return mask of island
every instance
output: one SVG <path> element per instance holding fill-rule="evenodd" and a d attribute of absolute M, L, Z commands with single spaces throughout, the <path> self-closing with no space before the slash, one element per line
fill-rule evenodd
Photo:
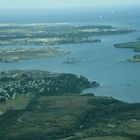
<path fill-rule="evenodd" d="M 85 26 L 76 25 L 68 24 L 1 24 L 0 27 L 0 46 L 9 45 L 53 45 L 68 44 L 87 43 L 91 43 L 98 42 L 102 41 L 98 38 L 97 39 L 98 36 L 107 35 L 112 35 L 119 34 L 130 33 L 136 31 L 133 29 L 121 28 L 117 28 L 110 26 L 97 26 L 93 25 Z"/>
<path fill-rule="evenodd" d="M 54 73 L 46 71 L 34 70 L 16 70 L 12 71 L 2 71 L 0 74 L 0 139 L 3 140 L 71 140 L 136 140 L 140 139 L 140 103 L 135 103 L 131 104 L 120 101 L 111 97 L 100 97 L 96 96 L 92 93 L 80 94 L 83 89 L 90 87 L 96 88 L 100 85 L 95 81 L 91 82 L 85 77 L 67 73 Z"/>
<path fill-rule="evenodd" d="M 126 59 L 130 62 L 140 62 L 140 55 L 135 55 L 131 58 Z"/>
<path fill-rule="evenodd" d="M 138 40 L 139 41 L 132 42 L 128 42 L 124 43 L 114 44 L 114 47 L 118 48 L 122 48 L 133 49 L 134 52 L 140 52 L 140 41 Z M 130 62 L 140 62 L 140 54 L 137 54 L 135 55 L 131 58 L 126 59 Z"/>
<path fill-rule="evenodd" d="M 66 52 L 62 50 L 61 51 L 58 47 L 54 47 L 36 48 L 25 47 L 21 47 L 19 48 L 6 48 L 0 49 L 0 62 L 6 63 L 15 62 L 21 61 L 24 60 L 29 60 L 33 59 L 46 58 L 50 57 L 59 56 L 65 55 L 71 52 Z"/>

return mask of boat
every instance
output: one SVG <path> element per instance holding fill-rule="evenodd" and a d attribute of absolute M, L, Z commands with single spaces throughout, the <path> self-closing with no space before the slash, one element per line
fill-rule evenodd
<path fill-rule="evenodd" d="M 66 61 L 62 62 L 65 64 L 71 64 L 79 62 L 77 61 L 73 58 L 68 57 Z"/>

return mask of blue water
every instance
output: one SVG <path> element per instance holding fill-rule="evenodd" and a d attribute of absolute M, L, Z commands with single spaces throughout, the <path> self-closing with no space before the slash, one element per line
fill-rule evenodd
<path fill-rule="evenodd" d="M 23 11 L 18 12 L 15 10 L 10 11 L 11 14 L 4 12 L 0 14 L 0 22 L 3 23 L 47 23 L 54 23 L 52 22 L 62 23 L 62 22 L 81 25 L 93 25 L 97 24 L 104 25 L 111 25 L 121 27 L 133 28 L 137 30 L 137 32 L 121 35 L 101 36 L 102 42 L 100 43 L 82 44 L 60 45 L 59 47 L 63 50 L 71 51 L 72 53 L 66 56 L 58 57 L 54 57 L 46 59 L 36 59 L 28 61 L 23 61 L 16 63 L 5 64 L 1 63 L 0 66 L 0 70 L 23 69 L 39 69 L 51 71 L 56 72 L 63 72 L 72 73 L 85 76 L 92 80 L 98 81 L 102 85 L 98 88 L 94 88 L 83 91 L 86 92 L 92 92 L 100 96 L 112 96 L 118 99 L 129 102 L 140 102 L 140 63 L 129 63 L 124 61 L 136 53 L 129 49 L 118 49 L 113 47 L 114 43 L 133 41 L 140 36 L 140 8 L 138 7 L 110 7 L 112 8 L 98 9 L 86 9 L 60 10 L 48 10 L 44 9 L 40 10 L 33 10 L 30 13 L 29 10 Z M 63 64 L 67 57 L 73 57 L 80 62 L 73 64 Z M 41 47 L 39 46 L 28 46 L 31 47 Z"/>

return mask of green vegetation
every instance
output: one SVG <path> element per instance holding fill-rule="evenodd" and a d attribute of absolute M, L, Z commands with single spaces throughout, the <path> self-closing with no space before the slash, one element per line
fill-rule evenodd
<path fill-rule="evenodd" d="M 9 140 L 7 139 L 16 140 L 39 140 L 37 139 L 44 140 L 93 140 L 91 139 L 100 140 L 140 140 L 140 104 L 130 104 L 122 102 L 112 98 L 104 97 L 100 97 L 85 95 L 63 95 L 61 96 L 48 96 L 32 97 L 26 108 L 16 109 L 12 109 L 8 111 L 0 117 L 0 134 L 1 140 Z M 27 104 L 25 101 L 20 104 Z M 15 102 L 19 99 L 16 99 L 12 102 Z"/>
<path fill-rule="evenodd" d="M 14 70 L 16 71 L 12 71 L 2 72 L 0 74 L 0 102 L 3 102 L 9 99 L 14 99 L 19 95 L 35 95 L 39 96 L 44 95 L 59 95 L 72 93 L 77 94 L 79 93 L 86 88 L 96 87 L 100 85 L 96 82 L 95 81 L 93 82 L 88 81 L 88 79 L 82 76 L 78 76 L 74 74 L 64 73 L 53 73 L 45 71 L 33 70 L 26 71 Z"/>
<path fill-rule="evenodd" d="M 130 42 L 126 43 L 114 44 L 114 47 L 119 48 L 127 48 L 132 49 L 136 52 L 140 52 L 140 41 L 135 41 L 137 42 Z"/>
<path fill-rule="evenodd" d="M 19 95 L 21 96 L 17 96 L 16 101 L 14 100 L 7 100 L 6 102 L 0 103 L 0 117 L 2 115 L 8 111 L 12 109 L 13 110 L 22 110 L 26 108 L 30 102 L 33 97 L 34 96 L 27 96 Z"/>
<path fill-rule="evenodd" d="M 0 73 L 0 130 L 0 139 L 3 140 L 58 140 L 89 140 L 93 139 L 98 140 L 140 140 L 140 104 L 137 103 L 133 104 L 126 103 L 115 99 L 111 97 L 98 97 L 91 94 L 82 95 L 80 94 L 83 89 L 90 87 L 99 86 L 96 82 L 89 82 L 88 79 L 82 76 L 77 76 L 73 74 L 69 74 L 63 73 L 61 74 L 44 71 L 35 70 L 29 71 L 22 71 L 19 70 L 15 71 L 4 71 Z"/>
<path fill-rule="evenodd" d="M 133 49 L 133 51 L 138 52 L 140 52 L 140 41 L 135 41 L 137 42 L 131 42 L 116 44 L 114 44 L 114 47 L 119 48 L 124 48 Z M 138 55 L 135 55 L 131 58 L 128 59 L 129 62 L 140 62 L 140 54 L 136 54 Z"/>
<path fill-rule="evenodd" d="M 95 138 L 91 137 L 92 138 L 88 137 L 90 138 L 84 138 L 80 140 L 132 140 L 132 139 L 127 137 L 113 136 L 103 136 L 101 137 L 93 137 Z"/>

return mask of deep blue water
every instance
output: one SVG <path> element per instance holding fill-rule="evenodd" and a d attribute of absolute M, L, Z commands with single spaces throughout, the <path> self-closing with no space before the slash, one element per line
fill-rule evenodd
<path fill-rule="evenodd" d="M 99 37 L 102 39 L 102 43 L 82 44 L 60 45 L 60 49 L 71 51 L 72 53 L 66 56 L 35 60 L 25 61 L 20 62 L 16 63 L 6 64 L 0 64 L 0 70 L 19 69 L 38 69 L 47 70 L 55 72 L 68 72 L 86 76 L 91 80 L 95 80 L 101 83 L 101 87 L 86 90 L 85 92 L 92 92 L 100 96 L 112 96 L 119 99 L 129 102 L 140 102 L 140 63 L 129 63 L 124 61 L 135 54 L 132 50 L 126 49 L 118 49 L 113 47 L 114 42 L 115 43 L 133 41 L 140 36 L 140 7 L 110 7 L 112 8 L 96 9 L 85 9 L 87 8 L 79 9 L 64 9 L 54 10 L 50 9 L 48 10 L 44 9 L 32 10 L 11 10 L 10 14 L 4 10 L 0 13 L 0 23 L 55 23 L 67 23 L 85 25 L 111 25 L 121 27 L 133 28 L 137 30 L 137 32 L 121 35 L 117 35 L 105 36 Z M 73 64 L 63 64 L 63 61 L 68 57 L 73 57 L 80 62 Z M 40 47 L 39 45 L 35 47 Z"/>

